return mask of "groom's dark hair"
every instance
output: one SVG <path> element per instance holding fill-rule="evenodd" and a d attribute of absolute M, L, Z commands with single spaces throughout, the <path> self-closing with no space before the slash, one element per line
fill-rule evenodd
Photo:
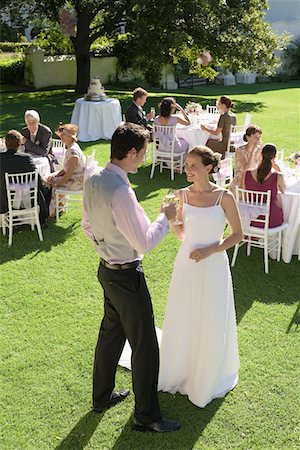
<path fill-rule="evenodd" d="M 146 142 L 149 138 L 149 132 L 143 127 L 139 125 L 132 123 L 125 123 L 117 128 L 114 133 L 112 137 L 111 144 L 111 160 L 114 159 L 121 160 L 125 158 L 130 150 L 134 147 L 138 153 L 144 146 Z"/>

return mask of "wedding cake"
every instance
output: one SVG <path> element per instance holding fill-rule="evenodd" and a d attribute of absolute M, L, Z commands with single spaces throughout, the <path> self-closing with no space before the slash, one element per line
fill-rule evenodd
<path fill-rule="evenodd" d="M 101 83 L 100 78 L 101 77 L 97 76 L 93 78 L 92 78 L 89 85 L 87 94 L 85 96 L 85 100 L 92 101 L 101 101 L 105 100 L 106 96 L 103 85 Z"/>

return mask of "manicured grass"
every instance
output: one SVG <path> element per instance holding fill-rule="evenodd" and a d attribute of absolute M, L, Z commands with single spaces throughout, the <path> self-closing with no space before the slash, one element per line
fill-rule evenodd
<path fill-rule="evenodd" d="M 103 293 L 96 276 L 99 258 L 80 228 L 81 211 L 68 211 L 57 224 L 52 220 L 44 233 L 44 241 L 40 243 L 36 233 L 28 229 L 14 235 L 12 248 L 7 248 L 7 237 L 0 236 L 1 264 L 0 293 L 1 334 L 0 343 L 1 361 L 1 419 L 0 449 L 6 449 L 141 449 L 297 449 L 299 441 L 299 307 L 300 303 L 299 284 L 300 265 L 295 256 L 290 264 L 270 261 L 270 275 L 264 275 L 262 251 L 254 251 L 249 258 L 241 249 L 233 273 L 241 366 L 238 387 L 223 399 L 216 400 L 202 410 L 192 405 L 183 395 L 160 394 L 161 407 L 165 416 L 180 419 L 183 427 L 177 432 L 161 436 L 133 433 L 130 428 L 134 400 L 132 395 L 123 403 L 99 415 L 90 412 L 93 354 L 103 310 Z M 2 94 L 2 135 L 9 128 L 22 126 L 23 109 L 38 108 L 44 122 L 53 127 L 61 120 L 68 121 L 76 95 L 72 91 L 58 90 L 33 93 Z M 144 259 L 144 269 L 152 297 L 157 326 L 162 326 L 169 282 L 176 253 L 180 244 L 170 232 L 165 240 Z M 273 90 L 249 93 L 254 87 L 244 87 L 245 93 L 230 91 L 238 106 L 263 103 L 265 108 L 253 113 L 260 126 L 265 118 L 264 134 L 272 141 L 272 123 L 268 119 L 276 102 L 280 102 L 284 117 L 280 122 L 283 132 L 278 134 L 278 139 L 288 135 L 287 129 L 289 120 L 293 122 L 295 135 L 297 116 L 295 108 L 289 108 L 298 91 L 294 85 L 289 84 L 289 89 L 283 90 L 274 89 L 282 85 L 273 85 Z M 149 165 L 130 177 L 139 199 L 151 219 L 156 218 L 162 198 L 170 186 L 179 187 L 186 185 L 186 177 L 177 175 L 172 184 L 168 172 L 156 173 L 153 180 L 149 179 Z M 103 166 L 109 158 L 109 142 L 83 144 L 84 152 L 89 154 L 96 147 L 98 161 Z M 131 383 L 131 372 L 118 368 L 116 382 L 117 388 L 129 387 Z M 210 88 L 206 98 L 212 102 L 220 94 L 221 88 Z M 114 91 L 114 96 L 120 97 L 124 105 L 130 101 L 129 92 Z M 152 93 L 147 105 L 151 106 L 167 93 Z M 293 150 L 291 141 L 284 149 Z M 183 105 L 190 95 L 184 93 Z M 241 120 L 246 109 L 239 111 Z"/>
<path fill-rule="evenodd" d="M 285 83 L 274 83 L 250 85 L 226 86 L 203 86 L 196 89 L 181 89 L 177 91 L 169 92 L 158 91 L 150 93 L 145 109 L 150 111 L 150 106 L 155 106 L 158 112 L 158 104 L 163 97 L 170 95 L 176 96 L 177 101 L 183 106 L 190 100 L 200 102 L 204 108 L 207 103 L 215 105 L 215 100 L 224 94 L 231 96 L 235 103 L 234 111 L 237 115 L 238 124 L 243 124 L 246 112 L 252 113 L 252 122 L 258 125 L 263 129 L 263 142 L 273 142 L 279 149 L 283 148 L 286 155 L 300 148 L 300 112 L 299 108 L 300 96 L 300 81 Z M 11 128 L 21 129 L 24 125 L 23 118 L 26 109 L 37 109 L 40 113 L 42 122 L 48 125 L 54 130 L 60 121 L 69 123 L 75 100 L 78 96 L 73 89 L 57 89 L 51 90 L 0 94 L 1 108 L 1 114 L 0 135 L 4 135 L 7 130 Z M 131 101 L 131 92 L 114 87 L 107 90 L 107 94 L 120 100 L 124 112 Z"/>

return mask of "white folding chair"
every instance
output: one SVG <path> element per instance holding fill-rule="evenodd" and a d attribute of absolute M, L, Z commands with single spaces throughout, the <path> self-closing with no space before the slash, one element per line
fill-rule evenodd
<path fill-rule="evenodd" d="M 232 146 L 235 150 L 242 145 L 245 144 L 243 138 L 245 131 L 244 125 L 231 125 L 230 128 L 229 137 L 227 146 L 226 157 L 232 157 L 234 152 L 230 152 Z"/>
<path fill-rule="evenodd" d="M 3 234 L 6 234 L 6 229 L 7 227 L 9 236 L 8 245 L 12 246 L 13 227 L 19 225 L 26 224 L 30 224 L 33 231 L 36 225 L 40 241 L 43 241 L 43 236 L 40 224 L 39 217 L 38 192 L 38 174 L 37 170 L 32 172 L 12 174 L 5 173 L 5 180 L 7 193 L 8 211 L 2 215 L 2 222 Z"/>
<path fill-rule="evenodd" d="M 265 273 L 269 273 L 269 267 L 268 254 L 271 252 L 277 255 L 277 261 L 280 261 L 282 231 L 289 225 L 285 223 L 277 227 L 269 228 L 270 207 L 271 195 L 271 191 L 263 192 L 241 189 L 243 188 L 236 187 L 236 199 L 242 221 L 243 231 L 243 237 L 241 242 L 235 245 L 231 266 L 234 267 L 239 249 L 245 242 L 247 245 L 247 256 L 250 256 L 251 247 L 264 248 L 264 261 Z M 251 226 L 251 220 L 261 224 L 262 224 L 262 228 Z"/>
<path fill-rule="evenodd" d="M 55 189 L 55 203 L 56 217 L 56 221 L 59 221 L 60 213 L 68 209 L 72 206 L 82 205 L 83 193 L 83 189 L 79 190 L 72 190 L 61 187 Z M 92 165 L 94 167 L 98 165 L 95 163 L 95 159 L 96 150 L 93 150 L 92 154 L 86 157 L 85 161 L 84 174 L 84 179 L 88 178 L 91 174 Z"/>
<path fill-rule="evenodd" d="M 55 170 L 59 170 L 63 168 L 63 164 L 65 153 L 67 149 L 65 145 L 60 139 L 52 138 L 51 142 L 52 144 L 52 152 L 58 162 L 58 164 L 55 164 Z"/>
<path fill-rule="evenodd" d="M 206 105 L 206 113 L 209 114 L 219 114 L 219 111 L 217 107 L 218 106 L 214 106 Z"/>
<path fill-rule="evenodd" d="M 217 173 L 213 173 L 212 175 L 214 180 L 216 184 L 222 187 L 225 187 L 230 184 L 233 178 L 233 169 L 232 158 L 225 158 L 219 162 L 219 170 Z"/>
<path fill-rule="evenodd" d="M 151 171 L 150 178 L 153 178 L 155 166 L 159 165 L 161 173 L 163 168 L 171 169 L 171 180 L 174 180 L 174 171 L 178 169 L 182 175 L 185 152 L 174 153 L 174 149 L 176 128 L 176 125 L 172 126 L 165 126 L 154 124 L 153 129 L 152 157 L 153 158 Z"/>
<path fill-rule="evenodd" d="M 250 126 L 252 118 L 252 115 L 250 113 L 246 113 L 245 117 L 244 126 L 245 132 L 246 130 L 249 126 Z"/>

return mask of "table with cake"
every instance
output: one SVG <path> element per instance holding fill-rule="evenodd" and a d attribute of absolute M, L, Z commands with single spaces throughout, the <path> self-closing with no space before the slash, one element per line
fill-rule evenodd
<path fill-rule="evenodd" d="M 86 95 L 82 98 L 76 100 L 72 114 L 71 123 L 75 124 L 79 127 L 78 140 L 85 142 L 102 139 L 110 140 L 115 130 L 120 124 L 122 120 L 121 107 L 119 100 L 115 98 L 108 98 L 99 77 L 92 78 Z"/>

